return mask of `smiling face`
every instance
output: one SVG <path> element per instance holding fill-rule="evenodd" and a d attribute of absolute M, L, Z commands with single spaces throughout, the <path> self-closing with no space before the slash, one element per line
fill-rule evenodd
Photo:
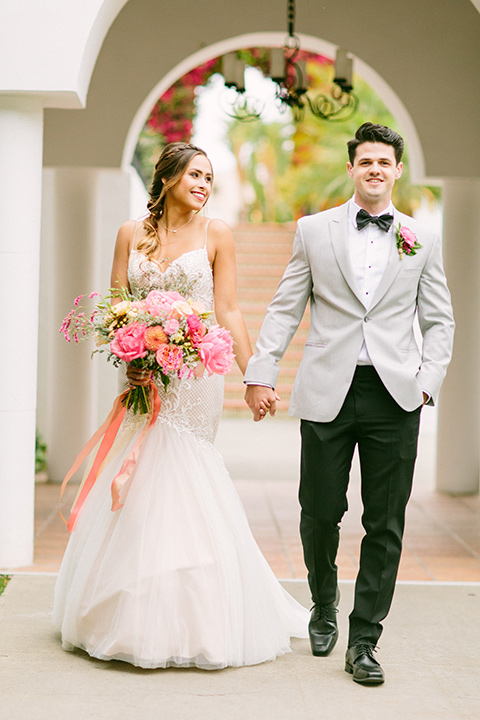
<path fill-rule="evenodd" d="M 361 207 L 372 214 L 378 214 L 387 209 L 391 201 L 392 190 L 396 180 L 402 175 L 403 163 L 396 163 L 394 148 L 390 145 L 379 142 L 365 142 L 357 146 L 353 165 L 347 161 L 347 172 L 354 181 L 355 189 L 355 202 Z"/>
<path fill-rule="evenodd" d="M 198 211 L 205 205 L 211 193 L 213 181 L 213 175 L 212 168 L 208 159 L 203 154 L 198 154 L 192 158 L 180 180 L 168 190 L 167 196 L 169 200 L 184 206 L 187 209 Z"/>

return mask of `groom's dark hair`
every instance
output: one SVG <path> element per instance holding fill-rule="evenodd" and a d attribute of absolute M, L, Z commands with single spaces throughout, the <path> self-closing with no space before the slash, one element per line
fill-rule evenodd
<path fill-rule="evenodd" d="M 392 129 L 382 125 L 366 122 L 358 128 L 354 138 L 347 143 L 348 152 L 350 163 L 354 165 L 355 156 L 358 145 L 367 142 L 376 142 L 391 145 L 394 150 L 396 162 L 397 166 L 400 163 L 404 149 L 404 142 L 402 137 Z"/>

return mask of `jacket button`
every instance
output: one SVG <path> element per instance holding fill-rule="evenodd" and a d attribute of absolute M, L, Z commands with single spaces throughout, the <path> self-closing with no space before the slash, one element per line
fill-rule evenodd
<path fill-rule="evenodd" d="M 370 318 L 367 316 L 365 316 L 364 321 L 366 323 L 368 322 Z"/>

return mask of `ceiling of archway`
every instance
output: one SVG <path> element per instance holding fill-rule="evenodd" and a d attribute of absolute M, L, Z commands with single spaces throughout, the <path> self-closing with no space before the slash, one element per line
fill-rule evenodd
<path fill-rule="evenodd" d="M 375 70 L 398 96 L 415 124 L 425 157 L 426 173 L 429 177 L 478 176 L 480 155 L 480 95 L 477 91 L 480 78 L 480 16 L 470 0 L 443 3 L 440 12 L 438 0 L 403 0 L 367 0 L 361 4 L 347 0 L 303 0 L 297 4 L 296 30 L 346 48 Z M 178 0 L 174 3 L 164 0 L 129 0 L 112 25 L 105 39 L 91 79 L 86 110 L 45 110 L 45 165 L 120 167 L 126 137 L 137 110 L 162 77 L 183 60 L 206 46 L 252 32 L 281 32 L 286 28 L 285 10 L 279 2 L 275 13 L 270 4 L 244 0 L 242 4 L 229 0 L 195 4 L 188 0 Z"/>

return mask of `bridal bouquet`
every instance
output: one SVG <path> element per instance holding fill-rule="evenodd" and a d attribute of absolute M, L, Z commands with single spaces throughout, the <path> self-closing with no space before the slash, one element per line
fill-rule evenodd
<path fill-rule="evenodd" d="M 108 352 L 108 359 L 118 366 L 123 361 L 128 362 L 149 374 L 151 380 L 159 380 L 166 390 L 172 378 L 203 374 L 204 367 L 208 373 L 225 374 L 231 369 L 234 357 L 232 337 L 226 329 L 211 323 L 211 312 L 207 311 L 202 303 L 188 299 L 175 290 L 160 291 L 152 289 L 144 299 L 135 299 L 125 288 L 111 290 L 104 298 L 95 292 L 89 294 L 88 299 L 98 298 L 94 311 L 84 312 L 80 304 L 84 294 L 75 299 L 73 308 L 65 318 L 60 329 L 67 341 L 79 341 L 93 337 L 98 348 L 94 352 Z M 129 390 L 122 402 L 135 413 L 144 414 L 150 412 L 149 387 L 137 386 Z"/>

